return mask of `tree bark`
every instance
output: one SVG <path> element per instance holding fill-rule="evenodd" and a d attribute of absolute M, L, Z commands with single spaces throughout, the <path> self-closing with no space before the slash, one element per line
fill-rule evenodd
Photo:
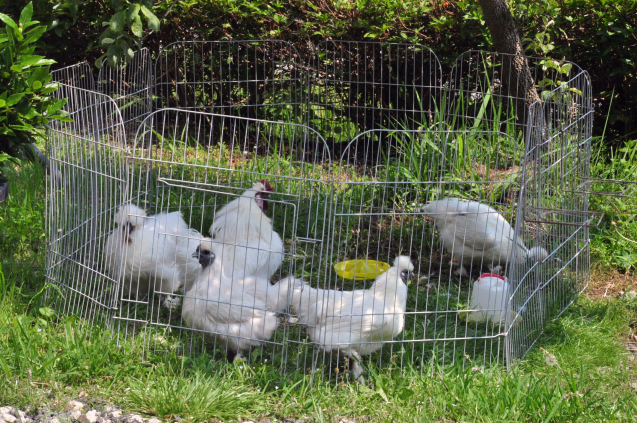
<path fill-rule="evenodd" d="M 502 73 L 501 78 L 503 85 L 509 90 L 509 96 L 515 98 L 514 105 L 518 123 L 526 128 L 529 106 L 533 103 L 541 100 L 535 87 L 535 83 L 529 67 L 515 23 L 506 0 L 477 0 L 482 9 L 484 19 L 491 34 L 495 51 L 505 54 L 502 58 Z M 505 55 L 510 54 L 517 56 Z"/>
<path fill-rule="evenodd" d="M 9 193 L 9 184 L 10 183 L 6 182 L 2 184 L 0 184 L 0 203 L 2 202 L 8 197 Z"/>

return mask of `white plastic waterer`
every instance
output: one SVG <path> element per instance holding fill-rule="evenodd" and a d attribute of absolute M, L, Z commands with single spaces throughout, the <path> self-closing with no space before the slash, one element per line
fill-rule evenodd
<path fill-rule="evenodd" d="M 467 321 L 482 322 L 489 320 L 496 324 L 504 322 L 506 314 L 505 309 L 509 294 L 509 286 L 505 277 L 494 274 L 482 274 L 474 283 L 471 297 L 470 306 L 472 312 L 468 313 L 467 317 Z"/>

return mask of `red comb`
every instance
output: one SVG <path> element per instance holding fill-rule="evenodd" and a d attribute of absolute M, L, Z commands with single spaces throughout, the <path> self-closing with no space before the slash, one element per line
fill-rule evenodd
<path fill-rule="evenodd" d="M 493 277 L 498 278 L 502 280 L 506 280 L 505 279 L 503 276 L 495 274 L 487 274 L 485 273 L 480 275 L 480 278 L 487 277 Z"/>
<path fill-rule="evenodd" d="M 261 183 L 265 186 L 265 190 L 271 192 L 273 192 L 273 189 L 270 183 L 264 179 L 257 181 Z"/>

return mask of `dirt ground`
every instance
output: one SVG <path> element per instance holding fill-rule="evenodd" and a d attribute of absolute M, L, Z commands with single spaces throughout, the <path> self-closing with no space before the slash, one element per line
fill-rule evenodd
<path fill-rule="evenodd" d="M 585 294 L 593 298 L 600 298 L 615 297 L 623 295 L 627 292 L 632 291 L 637 291 L 637 274 L 633 273 L 624 274 L 616 270 L 600 269 L 591 269 L 591 279 L 588 289 Z"/>

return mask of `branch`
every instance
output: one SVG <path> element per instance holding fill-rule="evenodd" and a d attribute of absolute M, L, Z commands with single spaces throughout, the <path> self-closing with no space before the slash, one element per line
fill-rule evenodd
<path fill-rule="evenodd" d="M 27 157 L 33 162 L 37 161 L 41 166 L 49 170 L 50 166 L 49 160 L 44 153 L 41 152 L 38 147 L 34 144 L 30 144 L 31 148 L 28 152 Z"/>
<path fill-rule="evenodd" d="M 45 168 L 47 172 L 55 179 L 62 182 L 66 187 L 66 181 L 63 177 L 62 173 L 59 171 L 55 165 L 51 163 L 47 156 L 39 150 L 35 144 L 30 144 L 31 148 L 26 157 L 33 162 L 38 162 L 41 166 Z"/>

